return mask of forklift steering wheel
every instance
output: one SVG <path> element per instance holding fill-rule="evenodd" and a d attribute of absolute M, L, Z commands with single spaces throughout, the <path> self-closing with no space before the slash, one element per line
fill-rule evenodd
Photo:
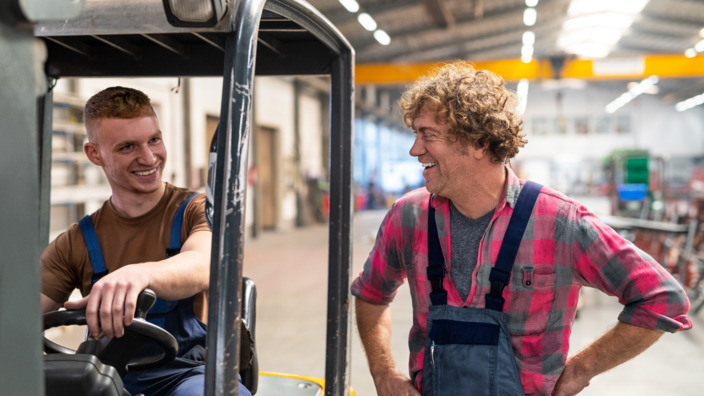
<path fill-rule="evenodd" d="M 172 361 L 178 353 L 178 345 L 174 337 L 167 331 L 145 320 L 147 311 L 151 308 L 156 300 L 156 294 L 147 288 L 139 294 L 134 321 L 129 326 L 125 326 L 125 332 L 122 337 L 110 339 L 107 343 L 103 343 L 99 340 L 86 340 L 75 350 L 62 346 L 44 337 L 44 352 L 49 353 L 69 354 L 84 353 L 94 355 L 103 363 L 114 367 L 122 377 L 128 371 L 143 370 L 162 366 Z M 86 317 L 85 310 L 79 310 L 71 311 L 66 310 L 51 312 L 44 315 L 44 330 L 59 326 L 86 325 Z M 142 347 L 149 343 L 155 343 L 163 352 L 155 355 L 140 357 L 133 357 Z"/>

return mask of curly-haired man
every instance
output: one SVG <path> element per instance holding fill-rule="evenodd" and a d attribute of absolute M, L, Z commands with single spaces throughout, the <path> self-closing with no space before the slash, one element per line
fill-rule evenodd
<path fill-rule="evenodd" d="M 426 186 L 405 195 L 396 202 L 383 221 L 374 248 L 351 289 L 356 298 L 357 323 L 378 395 L 536 395 L 574 395 L 581 391 L 593 377 L 633 357 L 654 343 L 663 333 L 689 329 L 692 325 L 686 313 L 690 304 L 684 291 L 662 266 L 604 224 L 581 204 L 554 190 L 518 178 L 507 164 L 526 143 L 514 93 L 505 87 L 502 79 L 489 71 L 479 71 L 464 61 L 442 66 L 434 75 L 420 79 L 405 92 L 400 101 L 404 120 L 417 136 L 409 153 L 422 164 Z M 619 298 L 624 307 L 614 327 L 582 351 L 568 358 L 569 340 L 581 287 L 592 287 Z M 408 280 L 413 304 L 413 322 L 409 337 L 409 377 L 397 370 L 390 349 L 391 326 L 389 305 L 401 283 Z"/>

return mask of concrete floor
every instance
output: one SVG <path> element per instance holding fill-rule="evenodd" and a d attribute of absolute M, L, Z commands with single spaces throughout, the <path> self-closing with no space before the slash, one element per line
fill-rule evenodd
<path fill-rule="evenodd" d="M 261 371 L 323 378 L 325 370 L 326 298 L 327 290 L 327 226 L 313 225 L 285 232 L 266 232 L 255 239 L 250 238 L 246 241 L 244 274 L 255 281 L 258 293 L 256 337 Z M 693 318 L 695 328 L 686 332 L 666 335 L 655 345 L 637 358 L 594 379 L 582 395 L 590 396 L 617 395 L 653 396 L 658 395 L 704 395 L 704 312 Z M 582 309 L 571 338 L 571 350 L 576 352 L 613 325 L 619 312 L 619 303 L 593 290 L 584 290 Z M 411 322 L 411 306 L 409 292 L 404 284 L 392 306 L 392 320 L 394 332 L 392 349 L 399 369 L 407 372 L 407 337 Z M 353 258 L 355 275 L 359 272 L 373 244 L 377 229 L 386 211 L 363 211 L 354 216 L 354 243 Z M 351 323 L 351 383 L 358 396 L 372 396 L 376 394 L 355 326 Z M 53 331 L 55 337 L 67 339 L 70 335 L 59 329 Z M 84 331 L 73 331 L 74 336 L 83 337 Z"/>

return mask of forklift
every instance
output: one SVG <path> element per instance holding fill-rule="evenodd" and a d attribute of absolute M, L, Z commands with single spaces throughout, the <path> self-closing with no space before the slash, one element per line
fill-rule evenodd
<path fill-rule="evenodd" d="M 96 376 L 115 385 L 103 393 L 91 393 L 98 385 L 88 385 L 85 394 L 129 395 L 120 385 L 120 372 L 162 364 L 175 354 L 168 336 L 141 323 L 132 342 L 156 341 L 163 349 L 161 356 L 146 362 L 123 356 L 118 358 L 87 356 L 79 361 L 76 356 L 92 348 L 79 348 L 80 353 L 59 346 L 42 354 L 42 329 L 62 324 L 81 324 L 81 312 L 55 313 L 57 317 L 41 318 L 40 299 L 39 255 L 48 242 L 52 135 L 52 83 L 61 78 L 112 77 L 222 77 L 221 111 L 215 148 L 217 153 L 208 187 L 212 194 L 212 248 L 209 295 L 205 395 L 237 395 L 239 377 L 258 395 L 350 395 L 350 281 L 352 262 L 352 179 L 354 50 L 340 32 L 319 12 L 301 0 L 11 0 L 0 0 L 0 114 L 3 142 L 0 146 L 3 186 L 0 190 L 3 224 L 0 239 L 5 254 L 0 271 L 0 392 L 4 395 L 48 395 L 57 393 L 44 370 L 58 370 L 60 379 L 73 375 L 79 383 Z M 329 226 L 326 367 L 324 380 L 284 375 L 260 375 L 255 363 L 244 369 L 240 367 L 240 338 L 255 331 L 256 289 L 253 281 L 242 276 L 249 147 L 252 124 L 253 76 L 328 76 L 330 85 Z M 147 311 L 154 297 L 147 290 L 139 300 L 143 311 Z M 85 377 L 80 372 L 99 367 L 97 375 Z M 63 360 L 51 352 L 75 357 Z"/>

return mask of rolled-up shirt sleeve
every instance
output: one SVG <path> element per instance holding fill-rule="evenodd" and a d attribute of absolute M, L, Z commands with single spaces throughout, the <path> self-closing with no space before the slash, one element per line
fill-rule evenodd
<path fill-rule="evenodd" d="M 597 288 L 610 295 L 618 297 L 619 301 L 624 307 L 618 319 L 622 322 L 641 327 L 671 332 L 686 330 L 692 327 L 692 322 L 686 315 L 690 305 L 686 293 L 674 277 L 660 264 L 632 243 L 626 240 L 588 211 L 582 207 L 577 209 L 574 250 L 576 266 L 575 274 L 584 285 Z"/>
<path fill-rule="evenodd" d="M 396 225 L 400 223 L 398 206 L 394 206 L 385 217 L 379 229 L 374 246 L 362 270 L 352 283 L 351 292 L 356 297 L 373 304 L 388 304 L 392 302 L 400 285 L 406 280 L 405 272 L 402 268 L 401 256 L 397 244 L 397 229 Z"/>

